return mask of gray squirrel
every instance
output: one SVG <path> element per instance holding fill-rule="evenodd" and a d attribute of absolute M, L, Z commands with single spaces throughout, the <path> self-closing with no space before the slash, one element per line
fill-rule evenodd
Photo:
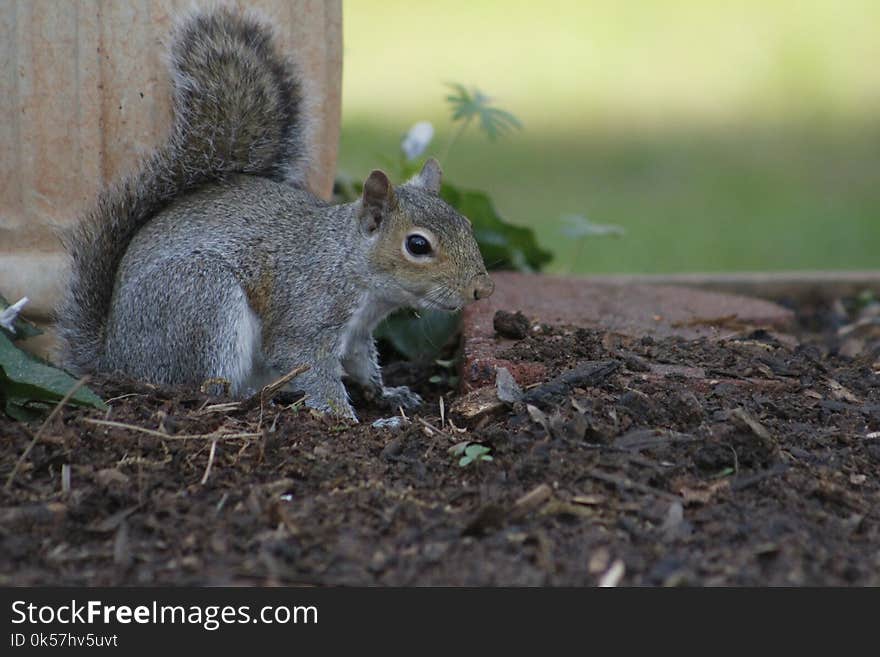
<path fill-rule="evenodd" d="M 371 331 L 391 312 L 402 307 L 454 311 L 471 301 L 489 296 L 494 291 L 468 220 L 439 198 L 442 170 L 432 158 L 412 180 L 395 187 L 383 171 L 374 170 L 365 181 L 361 198 L 350 204 L 330 205 L 306 189 L 308 119 L 303 87 L 292 64 L 275 49 L 270 28 L 252 15 L 223 7 L 191 14 L 176 27 L 171 40 L 170 69 L 173 87 L 173 122 L 170 137 L 131 174 L 100 194 L 94 207 L 62 238 L 72 266 L 69 283 L 56 314 L 62 364 L 75 373 L 118 372 L 155 383 L 197 386 L 212 380 L 226 381 L 233 396 L 245 397 L 300 364 L 311 366 L 294 381 L 313 408 L 357 420 L 342 380 L 343 373 L 364 387 L 368 396 L 396 407 L 416 407 L 422 400 L 406 387 L 385 387 Z"/>

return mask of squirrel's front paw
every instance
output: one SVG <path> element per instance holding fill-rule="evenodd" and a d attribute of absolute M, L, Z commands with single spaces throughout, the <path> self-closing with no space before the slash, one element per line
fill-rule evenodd
<path fill-rule="evenodd" d="M 397 387 L 382 387 L 382 401 L 395 409 L 402 407 L 406 409 L 414 408 L 421 405 L 423 401 L 419 395 L 413 392 L 407 386 L 401 386 Z"/>

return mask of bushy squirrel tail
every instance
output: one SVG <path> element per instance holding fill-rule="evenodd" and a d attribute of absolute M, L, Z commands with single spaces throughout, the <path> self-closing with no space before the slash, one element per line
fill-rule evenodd
<path fill-rule="evenodd" d="M 173 88 L 173 124 L 169 140 L 141 163 L 137 170 L 100 194 L 94 207 L 70 230 L 60 237 L 71 260 L 70 281 L 56 313 L 63 364 L 77 374 L 98 369 L 104 351 L 105 329 L 118 266 L 134 234 L 169 203 L 201 185 L 220 180 L 230 173 L 248 173 L 298 185 L 305 185 L 308 149 L 302 85 L 291 64 L 275 50 L 270 29 L 257 19 L 226 7 L 191 14 L 176 27 L 170 49 L 170 70 Z"/>

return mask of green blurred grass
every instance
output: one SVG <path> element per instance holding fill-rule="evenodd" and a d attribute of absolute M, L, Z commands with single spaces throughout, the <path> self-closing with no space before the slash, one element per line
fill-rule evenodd
<path fill-rule="evenodd" d="M 489 190 L 503 214 L 516 223 L 534 227 L 541 242 L 557 255 L 551 270 L 590 272 L 653 272 L 823 268 L 875 268 L 880 266 L 880 31 L 880 3 L 855 0 L 839 2 L 658 0 L 654 2 L 471 2 L 415 3 L 362 1 L 345 3 L 345 61 L 340 169 L 360 177 L 396 151 L 401 134 L 418 119 L 432 120 L 439 131 L 431 151 L 442 152 L 450 131 L 443 82 L 454 81 L 477 85 L 522 119 L 527 129 L 493 145 L 473 131 L 458 141 L 443 165 L 448 178 L 459 185 Z M 576 246 L 559 232 L 559 216 L 579 212 L 596 222 L 623 225 L 625 238 L 591 238 L 575 262 Z"/>

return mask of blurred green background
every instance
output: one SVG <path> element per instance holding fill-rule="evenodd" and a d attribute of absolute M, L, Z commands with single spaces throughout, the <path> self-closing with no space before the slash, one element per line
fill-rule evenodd
<path fill-rule="evenodd" d="M 556 254 L 550 271 L 655 273 L 693 271 L 880 268 L 880 0 L 634 0 L 517 2 L 512 0 L 446 0 L 440 1 L 356 0 L 344 2 L 343 123 L 339 167 L 358 178 L 397 153 L 401 136 L 418 120 L 431 120 L 437 132 L 428 153 L 442 154 L 451 133 L 446 82 L 478 87 L 522 120 L 524 128 L 492 144 L 477 130 L 468 130 L 442 163 L 447 178 L 460 186 L 488 191 L 507 220 L 534 228 L 541 244 Z M 560 216 L 575 213 L 626 229 L 624 238 L 589 238 L 581 252 L 561 231 Z"/>

